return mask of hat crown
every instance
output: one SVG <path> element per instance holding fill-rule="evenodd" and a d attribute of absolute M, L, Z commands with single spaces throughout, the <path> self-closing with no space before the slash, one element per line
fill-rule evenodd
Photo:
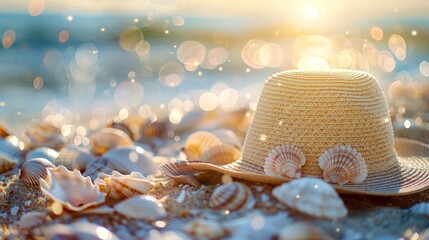
<path fill-rule="evenodd" d="M 348 145 L 360 152 L 366 163 L 369 174 L 388 169 L 396 165 L 397 159 L 393 144 L 393 132 L 386 101 L 383 92 L 376 79 L 371 75 L 365 72 L 348 70 L 310 71 L 295 71 L 281 72 L 270 77 L 263 88 L 255 115 L 244 144 L 242 159 L 263 168 L 265 159 L 272 148 L 282 144 L 292 144 L 298 147 L 304 154 L 307 160 L 302 169 L 302 175 L 322 177 L 323 172 L 318 165 L 318 159 L 325 151 L 336 145 Z"/>

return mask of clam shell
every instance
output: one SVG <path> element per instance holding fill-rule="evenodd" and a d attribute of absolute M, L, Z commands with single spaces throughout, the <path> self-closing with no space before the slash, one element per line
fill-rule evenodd
<path fill-rule="evenodd" d="M 277 235 L 278 239 L 281 240 L 301 240 L 305 239 L 320 240 L 333 240 L 333 238 L 331 237 L 320 228 L 316 226 L 309 223 L 305 223 L 302 222 L 298 223 L 294 223 L 287 226 L 281 230 L 280 231 Z"/>
<path fill-rule="evenodd" d="M 8 154 L 3 152 L 0 152 L 0 174 L 12 170 L 18 162 L 19 161 Z"/>
<path fill-rule="evenodd" d="M 37 226 L 39 226 L 45 223 L 46 219 L 46 213 L 42 212 L 28 212 L 21 216 L 20 220 L 19 220 L 18 224 L 21 229 L 28 229 L 33 228 Z"/>
<path fill-rule="evenodd" d="M 108 151 L 108 150 L 113 149 L 119 147 L 130 146 L 134 145 L 132 140 L 127 134 L 120 130 L 113 128 L 103 128 L 91 135 L 91 142 L 92 150 L 95 154 L 102 155 Z"/>
<path fill-rule="evenodd" d="M 243 141 L 242 140 L 234 131 L 227 129 L 216 129 L 210 132 L 215 135 L 223 144 L 229 144 L 234 146 L 238 149 L 241 150 L 243 145 Z"/>
<path fill-rule="evenodd" d="M 416 204 L 409 209 L 411 213 L 422 215 L 429 216 L 429 202 L 424 202 Z"/>
<path fill-rule="evenodd" d="M 115 210 L 121 214 L 128 217 L 141 220 L 145 220 L 152 221 L 160 219 L 166 217 L 167 213 L 163 205 L 155 198 L 151 196 L 147 195 L 138 195 L 140 196 L 135 196 L 119 203 L 114 206 Z"/>
<path fill-rule="evenodd" d="M 55 160 L 55 164 L 59 165 L 63 165 L 70 170 L 77 169 L 81 171 L 83 171 L 87 168 L 87 164 L 91 161 L 97 158 L 93 155 L 85 148 L 74 145 L 68 145 L 66 146 L 60 150 L 58 158 Z"/>
<path fill-rule="evenodd" d="M 47 168 L 55 168 L 55 165 L 48 160 L 44 158 L 34 158 L 26 161 L 22 164 L 19 175 L 19 178 L 24 184 L 35 187 L 39 187 L 39 179 L 45 179 L 48 173 L 47 172 Z"/>
<path fill-rule="evenodd" d="M 235 146 L 227 144 L 220 144 L 222 145 L 217 145 L 211 148 L 204 153 L 200 159 L 200 161 L 206 162 L 218 165 L 223 165 L 231 163 L 241 158 L 241 151 L 236 148 Z"/>
<path fill-rule="evenodd" d="M 115 170 L 114 166 L 105 158 L 101 157 L 100 158 L 94 159 L 89 162 L 86 169 L 83 173 L 82 175 L 86 177 L 88 177 L 92 180 L 95 180 L 101 172 L 102 173 L 111 174 L 113 170 Z"/>
<path fill-rule="evenodd" d="M 264 165 L 264 171 L 266 175 L 284 178 L 301 178 L 301 168 L 305 163 L 306 160 L 304 154 L 296 147 L 292 145 L 280 145 L 279 147 L 273 148 L 266 158 Z"/>
<path fill-rule="evenodd" d="M 141 139 L 157 137 L 164 137 L 167 133 L 169 129 L 169 123 L 166 121 L 154 120 L 156 121 L 149 121 L 149 120 L 144 122 L 140 128 Z"/>
<path fill-rule="evenodd" d="M 66 208 L 72 211 L 81 211 L 89 207 L 101 204 L 105 201 L 105 193 L 100 192 L 97 186 L 92 183 L 90 178 L 82 176 L 79 170 L 70 171 L 61 165 L 53 169 L 48 167 L 48 173 L 46 180 L 42 179 L 39 179 L 41 190 L 47 197 L 61 204 Z"/>
<path fill-rule="evenodd" d="M 214 146 L 222 144 L 222 143 L 214 134 L 204 131 L 199 131 L 190 135 L 187 139 L 184 146 L 184 151 L 189 161 L 193 161 L 197 160 L 208 150 Z"/>
<path fill-rule="evenodd" d="M 182 230 L 194 236 L 199 239 L 218 239 L 225 235 L 226 231 L 222 225 L 216 221 L 203 219 L 195 219 L 185 224 L 182 228 Z"/>
<path fill-rule="evenodd" d="M 153 161 L 151 152 L 147 151 L 140 147 L 131 146 L 133 147 L 121 147 L 110 150 L 103 155 L 102 157 L 108 160 L 111 165 L 118 171 L 124 173 L 129 174 L 134 171 L 139 172 L 145 176 L 152 174 L 158 173 L 158 167 Z"/>
<path fill-rule="evenodd" d="M 312 216 L 330 219 L 338 219 L 347 216 L 347 210 L 343 202 L 333 187 L 320 179 L 312 178 L 302 178 L 280 185 L 272 190 L 272 195 L 276 197 L 281 202 L 287 206 L 294 209 Z"/>
<path fill-rule="evenodd" d="M 26 154 L 26 158 L 27 160 L 35 158 L 44 158 L 48 160 L 53 163 L 55 162 L 59 155 L 58 151 L 55 151 L 57 150 L 46 147 L 39 147 L 31 150 Z"/>
<path fill-rule="evenodd" d="M 39 123 L 26 130 L 24 136 L 25 141 L 32 147 L 47 147 L 55 149 L 59 149 L 63 147 L 65 143 L 65 139 L 62 135 L 60 129 L 50 124 L 46 123 Z"/>
<path fill-rule="evenodd" d="M 76 222 L 66 225 L 57 223 L 49 225 L 40 229 L 43 235 L 43 239 L 54 240 L 63 239 L 86 240 L 98 240 L 102 239 L 107 240 L 119 240 L 119 238 L 113 233 L 107 229 L 99 225 L 87 222 Z"/>
<path fill-rule="evenodd" d="M 318 161 L 320 167 L 324 170 L 323 175 L 326 182 L 337 183 L 342 185 L 350 182 L 353 183 L 359 183 L 365 180 L 367 176 L 367 168 L 365 162 L 360 153 L 359 153 L 354 149 L 349 146 L 340 145 L 342 146 L 335 146 L 328 150 L 323 153 L 320 157 Z"/>
<path fill-rule="evenodd" d="M 148 180 L 148 179 L 138 172 L 133 172 L 129 175 L 123 175 L 117 171 L 113 171 L 111 175 L 103 174 L 99 174 L 99 178 L 93 182 L 99 182 L 98 179 L 102 179 L 105 184 L 99 186 L 101 190 L 106 189 L 107 196 L 115 199 L 119 199 L 128 198 L 137 195 L 143 195 L 149 192 L 155 185 L 152 181 Z"/>
<path fill-rule="evenodd" d="M 249 188 L 245 185 L 241 183 L 237 182 L 233 182 L 217 187 L 212 194 L 209 201 L 209 207 L 216 210 L 225 210 L 232 211 L 250 208 L 252 208 L 255 202 L 252 193 Z"/>
<path fill-rule="evenodd" d="M 194 170 L 186 165 L 185 163 L 171 163 L 169 164 L 165 164 L 160 167 L 161 172 L 178 183 L 188 184 L 193 186 L 197 188 L 201 187 L 201 183 L 198 180 L 194 174 L 198 174 L 198 171 Z"/>

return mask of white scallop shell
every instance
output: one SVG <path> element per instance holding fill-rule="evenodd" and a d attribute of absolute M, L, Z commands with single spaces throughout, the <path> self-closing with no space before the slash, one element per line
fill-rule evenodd
<path fill-rule="evenodd" d="M 59 149 L 65 145 L 65 139 L 61 133 L 60 129 L 50 124 L 46 123 L 39 123 L 29 128 L 25 131 L 24 140 L 32 147 L 47 147 L 55 149 Z"/>
<path fill-rule="evenodd" d="M 44 224 L 47 219 L 46 217 L 47 217 L 45 212 L 28 212 L 24 214 L 23 214 L 20 219 L 18 223 L 19 227 L 22 229 L 28 229 L 33 228 L 40 225 Z"/>
<path fill-rule="evenodd" d="M 47 168 L 55 168 L 55 165 L 51 162 L 44 158 L 34 158 L 26 161 L 22 164 L 19 175 L 19 179 L 25 184 L 30 186 L 39 187 L 39 179 L 45 179 L 48 173 L 47 172 Z"/>
<path fill-rule="evenodd" d="M 293 223 L 281 229 L 277 236 L 279 240 L 302 240 L 306 239 L 325 240 L 333 240 L 333 238 L 331 237 L 320 228 L 317 226 L 309 223 L 303 222 L 299 222 L 297 223 Z"/>
<path fill-rule="evenodd" d="M 84 171 L 82 175 L 86 177 L 90 177 L 91 180 L 95 180 L 101 172 L 102 173 L 111 174 L 113 170 L 116 170 L 112 164 L 110 163 L 108 159 L 102 157 L 91 160 L 88 164 L 86 170 Z"/>
<path fill-rule="evenodd" d="M 187 160 L 192 161 L 198 160 L 205 152 L 214 146 L 222 144 L 222 142 L 213 134 L 209 132 L 203 131 L 199 131 L 190 135 L 187 139 L 184 146 L 184 151 L 187 157 Z"/>
<path fill-rule="evenodd" d="M 0 152 L 0 174 L 12 170 L 18 162 L 18 160 L 6 153 L 2 152 Z"/>
<path fill-rule="evenodd" d="M 113 128 L 103 128 L 92 134 L 90 143 L 91 141 L 92 150 L 95 154 L 102 155 L 108 151 L 108 150 L 113 149 L 119 147 L 129 146 L 133 146 L 134 144 L 131 138 L 127 134 L 120 130 Z"/>
<path fill-rule="evenodd" d="M 227 144 L 220 144 L 222 145 L 218 145 L 214 146 L 205 152 L 200 159 L 200 161 L 206 162 L 218 165 L 223 165 L 231 163 L 236 161 L 241 158 L 241 151 L 236 148 L 235 146 Z"/>
<path fill-rule="evenodd" d="M 195 219 L 185 224 L 182 228 L 182 230 L 199 239 L 218 239 L 225 235 L 226 231 L 224 227 L 219 223 L 215 221 L 206 219 Z"/>
<path fill-rule="evenodd" d="M 216 210 L 227 210 L 232 211 L 244 209 L 252 208 L 255 202 L 251 190 L 245 185 L 241 183 L 237 182 L 232 182 L 227 184 L 217 187 L 212 194 L 209 201 L 209 207 Z"/>
<path fill-rule="evenodd" d="M 70 170 L 77 169 L 81 171 L 83 171 L 86 169 L 87 165 L 90 161 L 95 159 L 96 157 L 93 155 L 85 148 L 71 144 L 64 147 L 59 151 L 59 155 L 57 159 L 55 160 L 55 164 L 59 165 L 63 165 Z"/>
<path fill-rule="evenodd" d="M 304 154 L 296 147 L 292 145 L 280 145 L 279 147 L 273 148 L 266 158 L 264 165 L 264 171 L 266 175 L 284 178 L 301 178 L 301 168 L 305 163 L 306 160 Z"/>
<path fill-rule="evenodd" d="M 313 178 L 302 178 L 280 185 L 272 190 L 272 194 L 281 202 L 287 206 L 294 209 L 312 216 L 331 219 L 338 219 L 347 216 L 347 210 L 343 202 L 331 185 L 319 179 Z"/>
<path fill-rule="evenodd" d="M 57 151 L 54 149 L 46 147 L 39 147 L 31 150 L 26 154 L 26 159 L 40 158 L 44 158 L 48 160 L 53 163 L 55 162 L 59 155 L 58 151 Z"/>
<path fill-rule="evenodd" d="M 101 204 L 105 201 L 105 193 L 100 192 L 97 186 L 92 183 L 90 178 L 82 176 L 79 170 L 70 171 L 61 165 L 53 169 L 48 167 L 48 174 L 46 180 L 42 179 L 39 180 L 41 189 L 44 194 L 51 199 L 61 204 L 68 209 L 72 211 L 81 211 L 89 207 Z"/>
<path fill-rule="evenodd" d="M 210 132 L 215 135 L 223 144 L 227 144 L 235 146 L 237 149 L 241 150 L 243 145 L 243 141 L 242 140 L 234 131 L 227 129 L 216 129 Z"/>
<path fill-rule="evenodd" d="M 140 196 L 135 196 L 119 203 L 114 206 L 115 210 L 125 216 L 136 219 L 145 220 L 151 221 L 160 219 L 166 217 L 167 213 L 163 205 L 155 198 L 151 196 L 147 195 L 138 195 Z"/>
<path fill-rule="evenodd" d="M 193 186 L 197 188 L 201 187 L 201 183 L 198 180 L 195 175 L 199 172 L 195 170 L 194 170 L 188 166 L 184 163 L 176 162 L 178 163 L 173 163 L 165 164 L 160 167 L 161 172 L 178 183 L 188 184 Z"/>
<path fill-rule="evenodd" d="M 320 157 L 318 161 L 319 165 L 323 170 L 323 176 L 326 182 L 337 183 L 342 185 L 349 182 L 354 183 L 359 183 L 365 180 L 367 176 L 367 168 L 364 160 L 359 152 L 349 146 L 340 145 L 342 146 L 335 146 L 328 150 L 323 153 Z"/>
<path fill-rule="evenodd" d="M 130 146 L 132 147 L 120 147 L 112 149 L 105 153 L 102 157 L 108 160 L 110 164 L 112 164 L 117 171 L 127 174 L 129 174 L 134 171 L 139 172 L 145 176 L 152 174 L 158 173 L 158 166 L 153 162 L 152 157 L 152 153 L 140 147 Z"/>
<path fill-rule="evenodd" d="M 101 191 L 105 187 L 107 195 L 108 196 L 115 199 L 122 199 L 131 197 L 137 195 L 143 195 L 149 192 L 155 185 L 152 181 L 148 180 L 148 179 L 138 172 L 133 172 L 129 175 L 123 175 L 117 171 L 113 171 L 111 176 L 103 173 L 99 174 L 98 179 L 102 179 L 106 185 L 101 185 Z M 100 182 L 96 178 L 95 182 Z"/>
<path fill-rule="evenodd" d="M 424 202 L 416 204 L 409 209 L 412 213 L 422 215 L 429 216 L 429 202 Z"/>

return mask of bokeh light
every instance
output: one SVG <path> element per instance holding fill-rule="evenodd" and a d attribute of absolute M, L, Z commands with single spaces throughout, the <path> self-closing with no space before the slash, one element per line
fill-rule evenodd
<path fill-rule="evenodd" d="M 43 0 L 31 0 L 28 5 L 28 11 L 31 16 L 38 16 L 43 13 L 43 12 L 45 8 L 45 1 Z"/>
<path fill-rule="evenodd" d="M 212 111 L 216 109 L 218 105 L 218 99 L 217 95 L 211 92 L 205 92 L 199 97 L 199 101 L 198 102 L 201 109 L 205 111 Z"/>
<path fill-rule="evenodd" d="M 114 96 L 117 104 L 122 107 L 134 107 L 140 104 L 143 99 L 144 95 L 144 89 L 141 85 L 134 81 L 129 80 L 125 80 L 117 85 L 114 92 Z"/>
<path fill-rule="evenodd" d="M 177 57 L 180 62 L 184 64 L 186 69 L 192 71 L 196 69 L 201 63 L 203 63 L 206 57 L 206 49 L 204 45 L 196 41 L 187 41 L 183 43 L 182 43 L 178 49 L 177 53 Z"/>
<path fill-rule="evenodd" d="M 139 28 L 135 27 L 130 27 L 125 29 L 120 33 L 119 38 L 119 43 L 121 47 L 125 50 L 130 52 L 134 52 L 138 43 L 144 40 L 144 36 L 142 31 Z"/>
<path fill-rule="evenodd" d="M 6 31 L 5 31 L 2 37 L 2 45 L 4 49 L 7 49 L 11 47 L 14 43 L 16 39 L 16 35 L 14 30 L 10 29 Z"/>
<path fill-rule="evenodd" d="M 177 87 L 182 81 L 184 77 L 184 73 L 185 71 L 181 65 L 176 62 L 174 62 L 170 61 L 161 66 L 161 67 L 158 73 L 158 80 L 163 84 L 166 86 L 171 87 Z"/>

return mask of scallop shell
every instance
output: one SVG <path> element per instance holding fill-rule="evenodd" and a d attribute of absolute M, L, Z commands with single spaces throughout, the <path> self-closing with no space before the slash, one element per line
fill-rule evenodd
<path fill-rule="evenodd" d="M 104 128 L 92 134 L 91 138 L 91 142 L 92 150 L 95 154 L 102 155 L 108 151 L 108 150 L 113 149 L 119 147 L 130 146 L 134 145 L 132 140 L 127 134 L 120 130 L 113 128 Z"/>
<path fill-rule="evenodd" d="M 236 148 L 241 150 L 243 145 L 243 141 L 242 140 L 234 131 L 227 129 L 217 129 L 210 132 L 215 135 L 223 144 L 229 144 L 235 146 Z"/>
<path fill-rule="evenodd" d="M 347 216 L 347 210 L 343 202 L 331 185 L 319 179 L 313 178 L 302 178 L 280 185 L 272 190 L 272 195 L 276 197 L 281 202 L 287 206 L 294 209 L 312 216 L 331 219 L 338 219 Z"/>
<path fill-rule="evenodd" d="M 21 216 L 20 220 L 19 220 L 18 224 L 21 229 L 28 229 L 33 228 L 37 226 L 39 226 L 45 223 L 46 219 L 46 213 L 42 212 L 28 212 Z"/>
<path fill-rule="evenodd" d="M 55 224 L 51 224 L 47 226 L 40 228 L 43 235 L 43 239 L 53 240 L 58 239 L 65 239 L 88 240 L 97 240 L 102 239 L 117 240 L 121 239 L 109 230 L 99 225 L 87 222 L 75 222 L 67 225 L 57 223 Z"/>
<path fill-rule="evenodd" d="M 411 213 L 422 215 L 429 216 L 429 202 L 424 202 L 416 204 L 409 209 Z"/>
<path fill-rule="evenodd" d="M 158 173 L 158 166 L 153 162 L 152 157 L 152 153 L 143 149 L 144 148 L 138 147 L 133 146 L 131 147 L 121 147 L 110 150 L 103 155 L 102 157 L 108 160 L 111 165 L 117 170 L 122 173 L 129 174 L 134 171 L 139 172 L 145 176 L 152 174 Z"/>
<path fill-rule="evenodd" d="M 333 238 L 331 237 L 320 228 L 317 226 L 313 225 L 309 223 L 305 223 L 299 222 L 301 223 L 294 223 L 287 226 L 281 230 L 280 231 L 277 235 L 278 239 L 281 240 L 301 240 L 305 239 L 322 240 L 333 240 Z"/>
<path fill-rule="evenodd" d="M 264 165 L 264 171 L 266 175 L 284 178 L 301 178 L 301 168 L 305 163 L 306 160 L 304 154 L 296 147 L 292 145 L 280 145 L 279 147 L 273 148 L 266 158 Z"/>
<path fill-rule="evenodd" d="M 155 198 L 151 196 L 147 195 L 138 195 L 140 196 L 135 196 L 119 203 L 114 206 L 115 210 L 121 214 L 128 217 L 141 220 L 145 220 L 152 221 L 160 219 L 166 217 L 167 213 L 163 205 Z"/>
<path fill-rule="evenodd" d="M 83 172 L 83 176 L 88 177 L 90 177 L 91 180 L 95 180 L 101 172 L 102 173 L 111 174 L 113 170 L 115 170 L 114 166 L 105 158 L 101 157 L 100 158 L 94 159 L 89 162 L 85 171 Z"/>
<path fill-rule="evenodd" d="M 24 184 L 35 187 L 39 187 L 39 179 L 45 179 L 47 175 L 47 168 L 55 168 L 55 165 L 48 160 L 44 158 L 34 158 L 26 161 L 22 164 L 19 175 L 19 178 Z"/>
<path fill-rule="evenodd" d="M 123 122 L 117 122 L 113 121 L 106 124 L 107 129 L 108 128 L 114 128 L 122 131 L 128 135 L 131 139 L 135 139 L 132 137 L 134 137 L 132 132 L 127 124 Z"/>
<path fill-rule="evenodd" d="M 226 234 L 226 231 L 222 225 L 216 221 L 203 219 L 195 219 L 185 224 L 182 228 L 182 230 L 194 236 L 199 239 L 219 239 Z"/>
<path fill-rule="evenodd" d="M 18 162 L 16 159 L 9 155 L 5 153 L 0 152 L 0 174 L 3 173 L 7 172 L 13 169 Z"/>
<path fill-rule="evenodd" d="M 40 158 L 44 158 L 48 160 L 53 163 L 55 162 L 59 155 L 58 151 L 55 151 L 57 150 L 46 147 L 40 147 L 30 150 L 26 155 L 26 159 Z"/>
<path fill-rule="evenodd" d="M 61 133 L 60 129 L 50 124 L 46 123 L 39 123 L 34 126 L 30 128 L 25 131 L 25 139 L 28 144 L 32 147 L 47 147 L 55 149 L 59 149 L 63 147 L 65 143 L 65 139 Z"/>
<path fill-rule="evenodd" d="M 222 144 L 222 143 L 214 134 L 204 131 L 199 131 L 190 135 L 185 142 L 184 151 L 189 161 L 193 161 L 197 160 L 208 150 L 214 146 Z"/>
<path fill-rule="evenodd" d="M 140 128 L 141 139 L 148 138 L 158 137 L 162 137 L 166 135 L 169 129 L 169 123 L 166 121 L 154 120 L 148 120 L 144 122 Z"/>
<path fill-rule="evenodd" d="M 108 196 L 115 199 L 119 199 L 128 198 L 137 195 L 142 195 L 147 193 L 156 185 L 152 181 L 148 180 L 148 179 L 138 172 L 133 172 L 129 175 L 123 175 L 117 171 L 113 171 L 111 175 L 103 174 L 99 174 L 99 178 L 103 179 L 105 183 L 105 187 L 107 195 Z M 100 182 L 96 178 L 95 182 Z M 103 188 L 101 186 L 101 191 Z"/>
<path fill-rule="evenodd" d="M 89 207 L 101 204 L 105 201 L 105 193 L 100 192 L 97 186 L 92 183 L 90 178 L 82 176 L 79 170 L 70 171 L 61 165 L 53 169 L 48 167 L 48 174 L 46 180 L 42 179 L 39 179 L 41 190 L 45 195 L 54 201 L 58 202 L 71 211 L 81 211 Z"/>
<path fill-rule="evenodd" d="M 185 163 L 172 163 L 168 164 L 165 164 L 160 167 L 161 172 L 178 183 L 188 184 L 193 186 L 197 188 L 201 187 L 201 183 L 198 180 L 195 175 L 199 172 L 195 170 L 194 170 L 186 165 Z"/>
<path fill-rule="evenodd" d="M 93 155 L 85 148 L 74 145 L 68 145 L 66 146 L 60 150 L 58 158 L 55 160 L 55 164 L 59 165 L 63 165 L 70 170 L 77 169 L 81 171 L 84 171 L 87 167 L 88 163 L 93 160 L 97 158 Z"/>
<path fill-rule="evenodd" d="M 223 165 L 231 163 L 241 158 L 241 151 L 236 148 L 235 146 L 227 144 L 220 144 L 222 145 L 217 145 L 211 148 L 204 153 L 200 159 L 200 161 L 201 161 L 218 165 Z"/>
<path fill-rule="evenodd" d="M 349 146 L 340 145 L 342 146 L 335 146 L 328 150 L 323 153 L 320 157 L 318 161 L 319 165 L 323 170 L 323 176 L 326 182 L 337 183 L 342 185 L 348 183 L 348 182 L 357 183 L 364 181 L 367 176 L 367 168 L 365 162 L 360 153 L 359 153 L 354 149 Z"/>
<path fill-rule="evenodd" d="M 232 211 L 244 209 L 252 208 L 255 202 L 252 193 L 249 188 L 245 185 L 241 183 L 237 182 L 233 182 L 217 187 L 212 194 L 209 201 L 209 207 L 216 210 L 225 210 Z"/>

